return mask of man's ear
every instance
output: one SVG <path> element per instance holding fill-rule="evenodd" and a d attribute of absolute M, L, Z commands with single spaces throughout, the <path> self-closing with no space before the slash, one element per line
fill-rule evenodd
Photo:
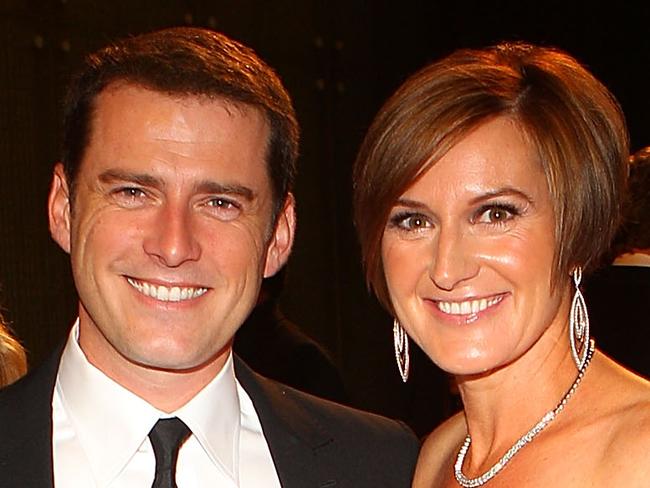
<path fill-rule="evenodd" d="M 264 278 L 270 277 L 280 270 L 287 260 L 290 254 L 294 239 L 296 222 L 295 209 L 295 199 L 290 192 L 286 198 L 282 209 L 277 217 L 273 234 L 270 239 L 267 249 L 264 273 Z"/>
<path fill-rule="evenodd" d="M 60 246 L 65 252 L 70 253 L 70 194 L 67 180 L 62 163 L 57 163 L 54 168 L 53 175 L 48 201 L 48 209 L 49 225 L 51 236 Z"/>

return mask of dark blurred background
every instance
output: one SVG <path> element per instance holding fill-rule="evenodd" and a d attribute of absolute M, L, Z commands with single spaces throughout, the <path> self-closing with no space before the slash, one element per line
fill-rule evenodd
<path fill-rule="evenodd" d="M 0 0 L 0 298 L 6 318 L 28 349 L 31 365 L 35 365 L 62 339 L 77 313 L 67 257 L 49 238 L 45 209 L 51 169 L 58 156 L 61 100 L 67 79 L 84 54 L 117 37 L 174 25 L 191 25 L 215 28 L 251 46 L 278 71 L 292 95 L 302 127 L 302 146 L 297 187 L 299 228 L 282 303 L 284 313 L 328 350 L 341 371 L 352 405 L 406 420 L 421 435 L 457 408 L 444 376 L 414 349 L 411 380 L 403 386 L 393 362 L 391 320 L 366 292 L 360 269 L 358 250 L 350 215 L 350 169 L 365 129 L 385 98 L 415 69 L 459 47 L 477 47 L 503 40 L 526 40 L 564 48 L 588 66 L 616 94 L 627 116 L 634 149 L 650 144 L 650 101 L 647 95 L 650 60 L 650 3 L 631 6 L 624 2 L 535 1 L 440 1 L 281 0 L 261 1 L 247 0 Z"/>

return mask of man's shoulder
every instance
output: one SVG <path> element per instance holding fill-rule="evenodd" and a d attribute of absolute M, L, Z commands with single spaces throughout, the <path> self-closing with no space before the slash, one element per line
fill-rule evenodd
<path fill-rule="evenodd" d="M 258 375 L 240 362 L 236 362 L 236 371 L 238 379 L 252 400 L 260 420 L 266 438 L 279 468 L 281 478 L 286 482 L 298 479 L 298 483 L 286 486 L 302 486 L 319 483 L 325 480 L 335 480 L 343 486 L 353 486 L 394 487 L 409 486 L 419 450 L 419 442 L 411 430 L 403 423 L 319 398 Z"/>
<path fill-rule="evenodd" d="M 417 440 L 409 427 L 402 422 L 369 412 L 360 410 L 311 395 L 283 385 L 279 385 L 288 401 L 296 402 L 323 421 L 327 422 L 344 432 L 357 432 L 361 431 L 381 437 L 401 437 L 417 444 Z"/>
<path fill-rule="evenodd" d="M 404 457 L 416 456 L 419 449 L 419 442 L 411 429 L 402 422 L 340 404 L 314 396 L 256 374 L 240 363 L 236 368 L 239 380 L 252 399 L 262 423 L 273 424 L 275 429 L 280 424 L 285 430 L 297 433 L 307 432 L 315 438 L 332 439 L 338 444 L 357 449 L 372 451 L 380 449 L 385 452 L 400 451 Z"/>

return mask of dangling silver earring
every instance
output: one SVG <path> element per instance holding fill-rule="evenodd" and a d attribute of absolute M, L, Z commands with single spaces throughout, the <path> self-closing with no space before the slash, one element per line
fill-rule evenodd
<path fill-rule="evenodd" d="M 572 303 L 570 315 L 569 334 L 570 332 L 570 341 L 573 358 L 578 369 L 582 369 L 587 359 L 589 347 L 589 319 L 585 301 L 579 287 L 582 279 L 582 268 L 578 266 L 574 269 L 572 274 L 575 286 L 575 292 Z"/>
<path fill-rule="evenodd" d="M 409 352 L 409 343 L 408 336 L 401 325 L 399 323 L 397 319 L 394 319 L 393 328 L 395 356 L 399 372 L 403 382 L 407 382 L 409 374 L 410 361 Z"/>

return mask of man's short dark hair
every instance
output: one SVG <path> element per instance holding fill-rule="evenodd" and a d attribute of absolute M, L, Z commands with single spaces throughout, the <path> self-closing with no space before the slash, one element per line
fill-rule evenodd
<path fill-rule="evenodd" d="M 71 82 L 65 102 L 64 113 L 62 160 L 71 191 L 90 138 L 95 101 L 100 93 L 111 84 L 119 82 L 131 83 L 155 91 L 171 95 L 219 98 L 257 108 L 265 115 L 270 131 L 267 153 L 267 161 L 274 199 L 274 216 L 278 212 L 293 184 L 298 147 L 299 131 L 294 109 L 289 96 L 275 72 L 249 48 L 219 33 L 205 29 L 179 27 L 161 30 L 120 40 L 87 56 L 80 71 Z"/>

